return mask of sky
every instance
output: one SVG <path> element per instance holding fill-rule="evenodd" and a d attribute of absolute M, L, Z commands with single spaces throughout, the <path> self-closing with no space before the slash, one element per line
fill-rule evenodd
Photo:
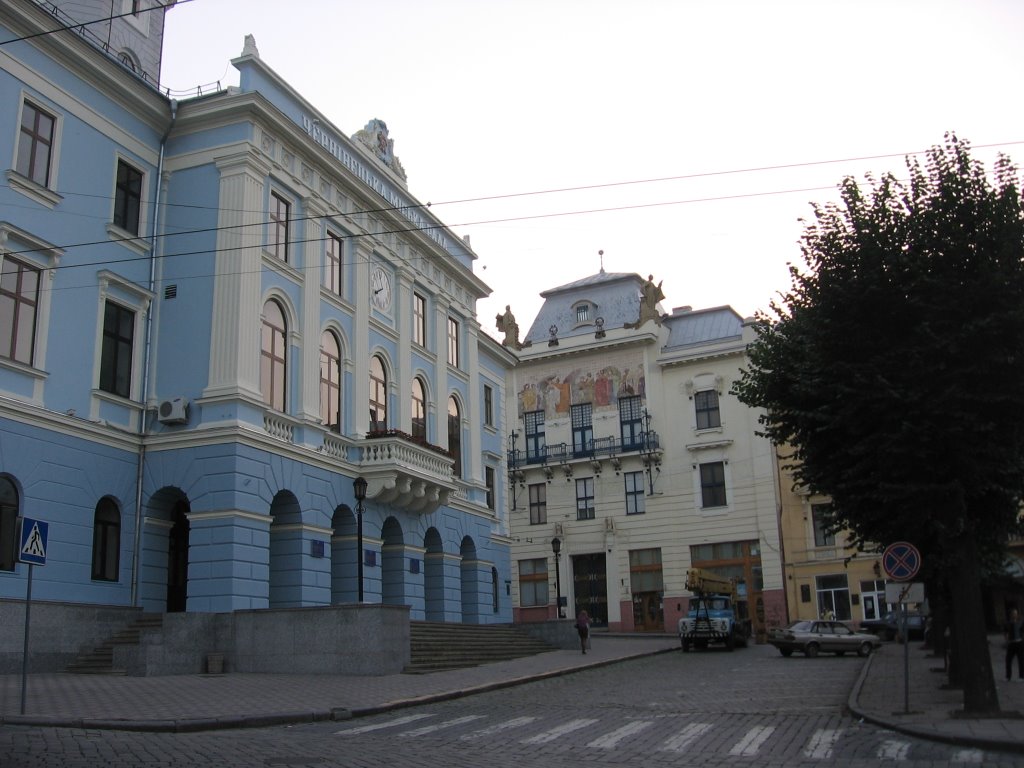
<path fill-rule="evenodd" d="M 494 291 L 476 307 L 483 330 L 500 339 L 493 317 L 510 305 L 525 335 L 542 304 L 541 292 L 599 272 L 634 272 L 663 282 L 664 308 L 729 306 L 751 317 L 789 287 L 788 264 L 801 264 L 799 240 L 813 203 L 833 202 L 841 179 L 890 172 L 905 178 L 905 156 L 941 143 L 948 130 L 969 141 L 989 168 L 999 151 L 1024 165 L 1024 45 L 1024 3 L 1017 0 L 629 0 L 359 0 L 182 0 L 166 14 L 162 85 L 180 94 L 214 83 L 238 85 L 238 72 L 230 65 L 252 33 L 263 60 L 349 137 L 374 117 L 386 121 L 411 192 L 459 236 L 469 235 L 478 259 L 473 270 Z"/>

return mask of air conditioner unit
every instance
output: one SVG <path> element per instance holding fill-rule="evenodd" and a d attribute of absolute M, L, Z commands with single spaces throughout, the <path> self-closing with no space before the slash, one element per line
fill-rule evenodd
<path fill-rule="evenodd" d="M 158 418 L 161 423 L 166 424 L 180 424 L 187 423 L 188 419 L 188 402 L 183 396 L 161 401 L 158 408 Z"/>

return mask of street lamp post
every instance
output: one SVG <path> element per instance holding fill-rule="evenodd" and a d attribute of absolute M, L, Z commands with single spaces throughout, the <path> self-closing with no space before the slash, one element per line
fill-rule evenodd
<path fill-rule="evenodd" d="M 358 591 L 358 602 L 362 603 L 364 598 L 363 579 L 363 503 L 366 497 L 368 483 L 366 479 L 360 476 L 353 481 L 353 487 L 355 496 L 357 503 L 357 569 Z"/>
<path fill-rule="evenodd" d="M 551 546 L 555 557 L 556 565 L 556 595 L 557 617 L 564 618 L 561 601 L 560 572 L 560 561 L 561 541 L 557 536 L 551 540 Z"/>

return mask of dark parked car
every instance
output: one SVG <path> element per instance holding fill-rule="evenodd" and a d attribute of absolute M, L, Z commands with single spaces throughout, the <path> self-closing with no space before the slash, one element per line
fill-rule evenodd
<path fill-rule="evenodd" d="M 821 653 L 831 653 L 842 655 L 847 652 L 855 652 L 861 656 L 866 656 L 881 645 L 878 637 L 872 634 L 855 632 L 842 622 L 834 621 L 803 620 L 793 622 L 787 627 L 770 629 L 769 642 L 778 648 L 783 656 L 791 656 L 794 651 L 803 653 L 808 657 L 814 657 Z"/>
<path fill-rule="evenodd" d="M 860 623 L 860 630 L 873 633 L 886 640 L 892 640 L 898 637 L 902 640 L 899 630 L 899 613 L 892 611 L 880 619 L 864 621 Z M 907 612 L 907 627 L 910 640 L 924 640 L 926 624 L 926 617 L 917 612 Z"/>

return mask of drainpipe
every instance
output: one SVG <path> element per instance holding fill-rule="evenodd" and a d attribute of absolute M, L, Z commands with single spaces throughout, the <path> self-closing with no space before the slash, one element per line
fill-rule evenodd
<path fill-rule="evenodd" d="M 139 421 L 138 435 L 140 439 L 137 466 L 135 505 L 136 509 L 131 582 L 131 607 L 138 607 L 141 546 L 143 484 L 148 416 L 148 401 L 151 369 L 151 354 L 153 331 L 153 316 L 155 311 L 156 295 L 157 240 L 160 227 L 160 209 L 166 142 L 175 124 L 177 113 L 177 100 L 170 99 L 170 121 L 161 139 L 156 179 L 156 190 L 152 207 L 151 225 L 149 292 L 154 296 L 146 318 L 142 387 L 142 408 Z"/>

